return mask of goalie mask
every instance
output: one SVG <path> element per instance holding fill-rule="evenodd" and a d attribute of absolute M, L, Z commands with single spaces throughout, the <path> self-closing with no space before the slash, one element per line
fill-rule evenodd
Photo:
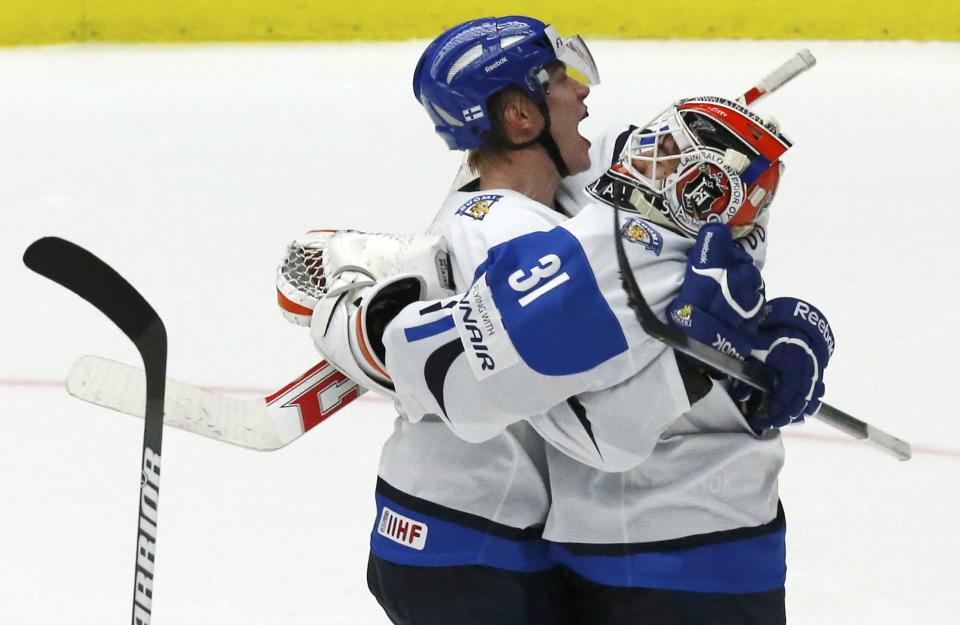
<path fill-rule="evenodd" d="M 766 121 L 736 102 L 716 97 L 683 99 L 671 106 L 645 127 L 631 132 L 616 164 L 588 188 L 588 192 L 602 201 L 639 214 L 645 218 L 694 238 L 704 223 L 724 223 L 737 238 L 748 234 L 773 198 L 783 167 L 779 157 L 792 145 L 772 121 Z"/>

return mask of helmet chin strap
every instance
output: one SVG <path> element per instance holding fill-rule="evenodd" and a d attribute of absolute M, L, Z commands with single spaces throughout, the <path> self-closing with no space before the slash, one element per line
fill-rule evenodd
<path fill-rule="evenodd" d="M 562 156 L 558 145 L 550 132 L 551 126 L 551 119 L 545 98 L 537 102 L 538 107 L 545 121 L 544 127 L 534 141 L 539 142 L 550 157 L 556 168 L 561 178 L 565 178 L 571 174 Z"/>
<path fill-rule="evenodd" d="M 551 119 L 545 98 L 536 103 L 545 121 L 544 127 L 535 138 L 521 143 L 512 143 L 503 137 L 495 137 L 495 145 L 511 150 L 520 150 L 540 144 L 547 153 L 561 178 L 569 176 L 570 172 L 562 156 L 559 148 L 550 131 L 551 127 Z"/>

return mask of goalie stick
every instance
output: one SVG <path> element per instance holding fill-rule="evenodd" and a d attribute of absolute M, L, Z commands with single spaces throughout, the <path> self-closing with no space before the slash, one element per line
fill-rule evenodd
<path fill-rule="evenodd" d="M 159 487 L 163 425 L 165 372 L 167 355 L 167 341 L 165 328 L 159 316 L 140 294 L 119 274 L 96 256 L 73 243 L 56 237 L 46 237 L 36 241 L 27 248 L 22 259 L 28 268 L 69 289 L 93 305 L 125 333 L 136 346 L 144 363 L 145 377 L 145 401 L 141 398 L 141 406 L 146 416 L 145 420 L 140 473 L 140 490 L 132 614 L 132 625 L 148 625 L 151 618 L 158 515 Z"/>
<path fill-rule="evenodd" d="M 813 67 L 816 63 L 816 59 L 809 50 L 803 49 L 765 77 L 754 86 L 749 89 L 741 96 L 736 101 L 743 105 L 749 105 L 765 95 L 778 89 L 801 73 Z"/>
<path fill-rule="evenodd" d="M 320 361 L 303 374 L 265 398 L 239 399 L 219 394 L 168 378 L 166 387 L 165 424 L 192 433 L 257 451 L 274 451 L 289 444 L 360 396 L 365 390 L 325 361 Z M 142 417 L 144 390 L 142 370 L 100 356 L 82 356 L 73 364 L 67 378 L 67 390 L 79 399 L 134 416 Z"/>
<path fill-rule="evenodd" d="M 743 361 L 719 352 L 708 346 L 692 339 L 678 329 L 667 325 L 658 318 L 646 302 L 630 268 L 620 234 L 619 210 L 614 209 L 614 236 L 623 287 L 627 294 L 628 304 L 634 311 L 641 326 L 646 333 L 669 346 L 729 376 L 769 393 L 773 386 L 772 376 L 758 362 Z M 823 402 L 814 417 L 858 439 L 866 440 L 899 460 L 909 460 L 912 454 L 910 444 Z"/>
<path fill-rule="evenodd" d="M 167 425 L 217 440 L 260 451 L 270 451 L 282 448 L 357 398 L 365 391 L 325 361 L 321 361 L 307 372 L 272 395 L 263 398 L 243 400 L 222 395 L 173 380 L 167 380 Z M 75 362 L 69 373 L 67 383 L 69 392 L 79 399 L 142 418 L 143 393 L 142 375 L 136 368 L 95 356 L 86 356 Z M 809 50 L 801 50 L 747 91 L 738 101 L 747 105 L 778 89 L 799 74 L 813 66 L 816 62 Z M 465 156 L 451 190 L 456 190 L 477 176 L 469 167 Z"/>

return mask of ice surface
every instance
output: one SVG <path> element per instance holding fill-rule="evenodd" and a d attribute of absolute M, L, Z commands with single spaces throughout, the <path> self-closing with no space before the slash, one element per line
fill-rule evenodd
<path fill-rule="evenodd" d="M 0 322 L 0 622 L 99 624 L 129 620 L 142 423 L 70 399 L 61 383 L 72 360 L 87 352 L 136 363 L 133 345 L 87 304 L 24 269 L 19 256 L 31 240 L 49 233 L 67 237 L 96 252 L 134 283 L 165 318 L 170 337 L 169 373 L 182 380 L 264 394 L 299 374 L 316 360 L 304 330 L 284 323 L 274 304 L 273 271 L 286 242 L 310 226 L 410 232 L 423 228 L 448 188 L 459 158 L 445 149 L 411 95 L 410 75 L 424 42 L 374 45 L 67 47 L 0 50 L 0 283 L 3 287 Z M 790 522 L 788 608 L 791 624 L 955 623 L 960 612 L 960 588 L 955 575 L 960 554 L 960 434 L 951 364 L 960 348 L 956 237 L 960 92 L 960 44 L 797 42 L 598 42 L 592 45 L 604 81 L 588 99 L 587 135 L 617 121 L 645 121 L 676 97 L 737 94 L 801 47 L 811 47 L 820 64 L 756 108 L 775 115 L 795 144 L 775 208 L 766 278 L 770 295 L 804 295 L 828 313 L 839 343 L 827 377 L 830 402 L 915 443 L 915 460 L 901 464 L 813 422 L 790 431 L 781 491 Z M 368 396 L 287 449 L 261 455 L 168 429 L 165 435 L 155 614 L 160 624 L 383 624 L 387 621 L 366 591 L 364 573 L 378 451 L 392 426 L 392 407 Z"/>

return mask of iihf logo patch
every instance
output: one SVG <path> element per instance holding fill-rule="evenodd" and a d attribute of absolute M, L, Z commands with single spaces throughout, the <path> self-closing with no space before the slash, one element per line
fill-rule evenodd
<path fill-rule="evenodd" d="M 392 541 L 413 549 L 422 551 L 426 544 L 428 532 L 428 526 L 424 523 L 406 517 L 384 506 L 377 527 L 377 533 Z"/>
<path fill-rule="evenodd" d="M 663 243 L 662 236 L 649 225 L 641 220 L 631 217 L 625 222 L 620 231 L 621 237 L 629 242 L 639 244 L 659 257 L 662 250 Z"/>
<path fill-rule="evenodd" d="M 496 194 L 485 194 L 473 197 L 460 207 L 455 214 L 466 216 L 476 220 L 483 220 L 494 204 L 504 196 Z"/>

